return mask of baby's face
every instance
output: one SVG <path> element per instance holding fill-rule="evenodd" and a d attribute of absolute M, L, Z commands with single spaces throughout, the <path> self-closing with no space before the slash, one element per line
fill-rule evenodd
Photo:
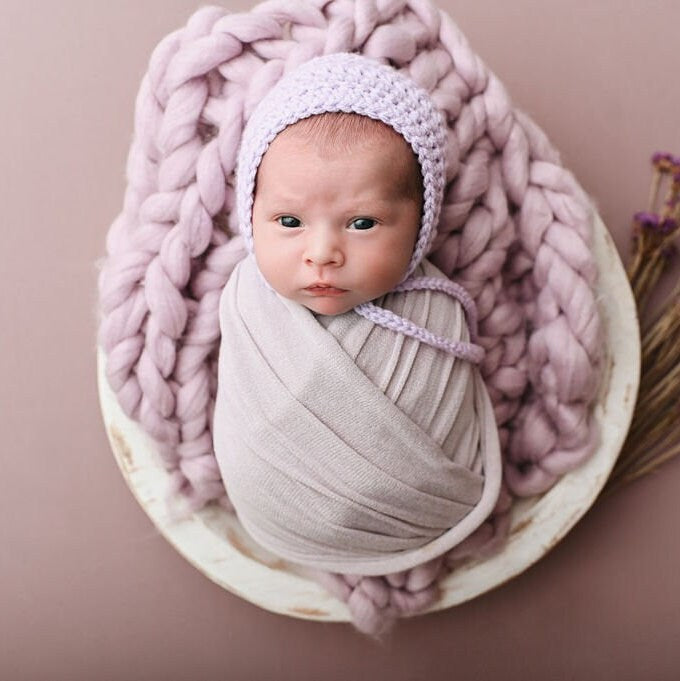
<path fill-rule="evenodd" d="M 252 219 L 255 256 L 260 270 L 273 289 L 283 296 L 325 316 L 341 314 L 360 304 L 377 298 L 394 288 L 403 278 L 412 254 L 421 219 L 421 204 L 409 190 L 415 161 L 409 146 L 404 140 L 362 140 L 348 149 L 321 148 L 289 128 L 275 139 L 262 159 L 258 172 Z"/>

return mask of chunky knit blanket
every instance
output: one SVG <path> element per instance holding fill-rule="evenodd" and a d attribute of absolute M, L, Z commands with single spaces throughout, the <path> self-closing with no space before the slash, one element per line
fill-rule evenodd
<path fill-rule="evenodd" d="M 219 339 L 218 299 L 234 267 L 245 256 L 234 213 L 234 169 L 242 127 L 255 105 L 283 73 L 316 55 L 341 51 L 355 51 L 398 67 L 429 93 L 448 121 L 448 181 L 436 240 L 429 259 L 474 296 L 479 316 L 479 341 L 487 351 L 481 370 L 494 407 L 504 459 L 504 483 L 515 496 L 542 494 L 564 473 L 580 464 L 598 443 L 590 412 L 601 374 L 601 330 L 594 292 L 597 270 L 590 248 L 592 213 L 589 201 L 541 130 L 512 105 L 503 86 L 476 55 L 452 20 L 426 0 L 268 0 L 247 13 L 231 14 L 219 7 L 200 8 L 183 28 L 165 37 L 154 51 L 138 95 L 123 210 L 109 230 L 99 283 L 101 320 L 98 339 L 107 357 L 107 377 L 124 411 L 157 440 L 176 490 L 197 507 L 227 497 L 214 454 L 211 426 L 215 398 Z M 358 578 L 348 588 L 358 594 Z"/>

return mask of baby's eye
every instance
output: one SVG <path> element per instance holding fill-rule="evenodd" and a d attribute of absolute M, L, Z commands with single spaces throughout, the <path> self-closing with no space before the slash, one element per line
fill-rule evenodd
<path fill-rule="evenodd" d="M 292 216 L 285 215 L 278 218 L 277 221 L 284 227 L 291 228 L 295 228 L 300 226 L 301 224 L 300 220 Z"/>
<path fill-rule="evenodd" d="M 350 224 L 350 228 L 357 230 L 367 230 L 372 228 L 376 224 L 376 220 L 369 218 L 358 218 L 353 220 Z"/>

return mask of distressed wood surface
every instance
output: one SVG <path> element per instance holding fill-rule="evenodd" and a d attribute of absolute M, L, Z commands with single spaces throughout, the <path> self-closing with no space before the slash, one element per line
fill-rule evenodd
<path fill-rule="evenodd" d="M 576 470 L 566 475 L 546 494 L 514 503 L 509 540 L 501 552 L 485 560 L 469 562 L 459 567 L 442 581 L 442 596 L 431 610 L 444 609 L 471 599 L 511 579 L 545 555 L 574 525 L 592 504 L 605 483 L 623 443 L 633 412 L 639 380 L 640 358 L 639 332 L 635 305 L 624 269 L 609 233 L 598 217 L 595 227 L 594 245 L 600 276 L 598 292 L 606 335 L 607 353 L 605 375 L 595 411 L 601 434 L 601 443 L 594 456 Z M 350 619 L 346 606 L 330 595 L 319 585 L 296 572 L 294 567 L 256 545 L 244 531 L 234 516 L 221 508 L 211 506 L 195 513 L 187 513 L 175 502 L 167 500 L 168 475 L 160 464 L 155 444 L 139 425 L 125 416 L 105 378 L 105 357 L 100 348 L 98 355 L 98 379 L 100 403 L 108 437 L 117 462 L 133 494 L 160 532 L 195 567 L 226 590 L 270 611 L 312 620 L 345 621 Z"/>

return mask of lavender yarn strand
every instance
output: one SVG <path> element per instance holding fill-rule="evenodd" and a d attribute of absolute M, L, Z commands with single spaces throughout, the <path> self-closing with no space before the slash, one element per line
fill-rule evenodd
<path fill-rule="evenodd" d="M 379 325 L 407 336 L 415 338 L 424 343 L 464 360 L 477 364 L 483 360 L 485 353 L 484 348 L 477 344 L 450 340 L 437 335 L 401 316 L 389 310 L 380 307 L 370 302 L 354 307 L 355 312 Z M 471 337 L 476 338 L 476 309 L 473 301 L 467 293 L 464 288 L 450 281 L 433 277 L 417 277 L 408 279 L 394 289 L 396 291 L 425 290 L 434 290 L 443 292 L 458 300 L 462 305 L 465 311 Z"/>
<path fill-rule="evenodd" d="M 401 283 L 394 289 L 395 291 L 430 290 L 443 292 L 457 299 L 462 305 L 465 311 L 468 326 L 472 340 L 476 339 L 478 334 L 477 321 L 477 310 L 474 301 L 464 287 L 453 281 L 434 277 L 412 277 Z"/>

